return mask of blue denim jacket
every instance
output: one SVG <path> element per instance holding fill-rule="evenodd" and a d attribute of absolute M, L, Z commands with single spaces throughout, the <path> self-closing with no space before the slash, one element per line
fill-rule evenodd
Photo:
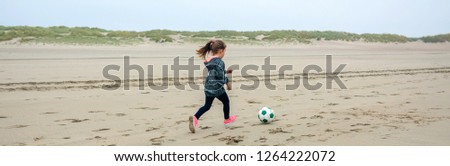
<path fill-rule="evenodd" d="M 205 65 L 208 70 L 208 75 L 204 83 L 204 87 L 205 95 L 207 96 L 216 97 L 221 95 L 225 92 L 224 85 L 224 84 L 228 83 L 228 79 L 226 75 L 225 65 L 223 61 L 219 58 L 215 57 L 209 59 L 209 62 L 207 59 L 204 63 Z"/>

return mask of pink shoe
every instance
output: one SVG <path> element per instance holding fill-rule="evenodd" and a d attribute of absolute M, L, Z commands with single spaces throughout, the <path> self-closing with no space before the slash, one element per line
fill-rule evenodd
<path fill-rule="evenodd" d="M 197 127 L 198 121 L 196 117 L 194 116 L 190 116 L 189 119 L 189 128 L 192 133 L 195 133 L 195 128 Z"/>
<path fill-rule="evenodd" d="M 235 115 L 231 116 L 230 115 L 229 119 L 224 120 L 224 123 L 226 126 L 231 124 L 236 120 L 237 116 Z"/>

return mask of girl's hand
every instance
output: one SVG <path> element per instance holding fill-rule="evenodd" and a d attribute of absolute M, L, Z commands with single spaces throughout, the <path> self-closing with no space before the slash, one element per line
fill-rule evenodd
<path fill-rule="evenodd" d="M 226 72 L 228 74 L 230 74 L 234 71 L 232 69 L 228 69 Z"/>
<path fill-rule="evenodd" d="M 231 90 L 232 88 L 231 83 L 229 82 L 225 85 L 227 85 L 227 90 Z"/>

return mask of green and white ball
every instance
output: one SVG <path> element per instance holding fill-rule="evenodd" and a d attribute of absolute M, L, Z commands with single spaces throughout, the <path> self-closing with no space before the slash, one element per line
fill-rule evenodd
<path fill-rule="evenodd" d="M 259 110 L 258 115 L 258 119 L 263 123 L 269 123 L 273 121 L 275 117 L 275 114 L 273 110 L 269 107 L 263 107 L 263 108 Z"/>

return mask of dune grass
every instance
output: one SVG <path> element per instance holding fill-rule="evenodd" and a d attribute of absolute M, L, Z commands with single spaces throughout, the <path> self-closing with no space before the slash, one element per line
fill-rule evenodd
<path fill-rule="evenodd" d="M 139 44 L 148 41 L 152 41 L 157 43 L 174 42 L 202 42 L 214 38 L 220 38 L 232 43 L 244 44 L 249 43 L 253 44 L 262 43 L 308 43 L 319 40 L 340 41 L 360 41 L 371 42 L 394 43 L 402 43 L 419 40 L 429 43 L 444 42 L 450 41 L 450 34 L 445 34 L 433 36 L 428 36 L 420 38 L 409 38 L 405 36 L 393 34 L 358 34 L 345 32 L 329 31 L 307 31 L 285 30 L 263 31 L 234 31 L 230 30 L 210 31 L 183 31 L 161 30 L 154 30 L 138 32 L 134 31 L 116 31 L 87 27 L 70 27 L 62 26 L 42 27 L 20 26 L 0 26 L 0 41 L 9 41 L 15 39 L 22 43 L 32 42 L 43 43 L 95 45 L 122 45 Z"/>
<path fill-rule="evenodd" d="M 450 33 L 446 34 L 442 34 L 440 35 L 430 36 L 422 37 L 421 40 L 428 43 L 432 43 L 445 42 L 449 42 L 450 40 Z"/>

